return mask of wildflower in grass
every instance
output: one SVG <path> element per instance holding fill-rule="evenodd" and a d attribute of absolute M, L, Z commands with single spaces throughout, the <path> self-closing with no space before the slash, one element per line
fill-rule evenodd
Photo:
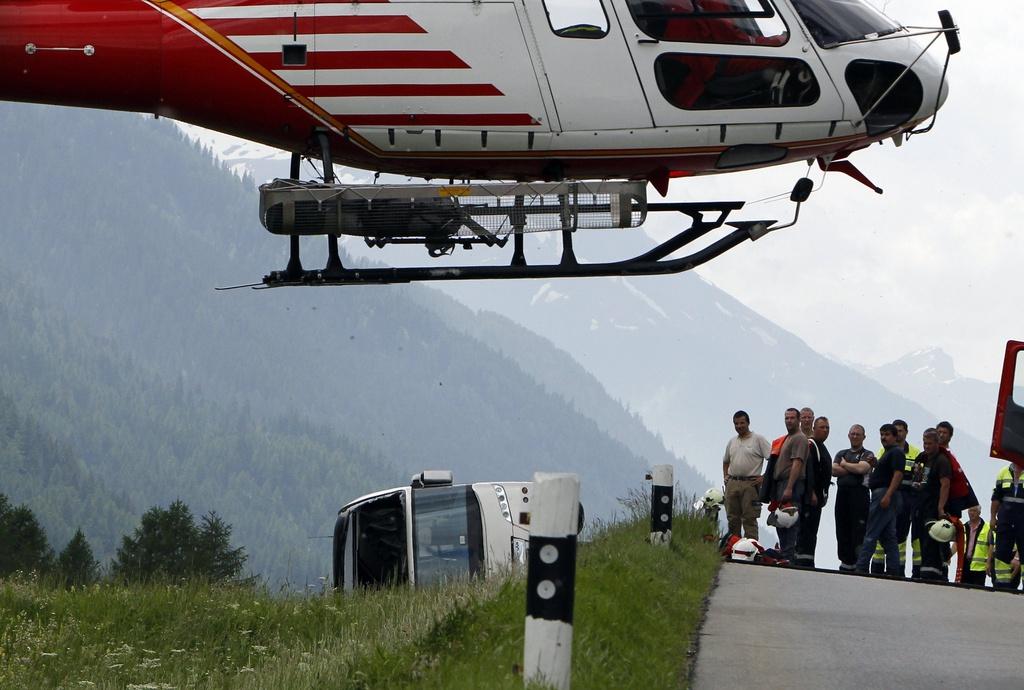
<path fill-rule="evenodd" d="M 239 669 L 239 673 L 255 673 L 255 669 L 251 667 L 246 666 Z"/>
<path fill-rule="evenodd" d="M 171 648 L 170 653 L 175 654 L 179 654 L 184 653 L 187 651 L 184 649 L 172 649 Z"/>
<path fill-rule="evenodd" d="M 258 654 L 265 654 L 269 648 L 267 646 L 257 645 L 253 645 L 252 650 Z"/>
<path fill-rule="evenodd" d="M 41 655 L 43 657 L 56 657 L 59 655 L 55 652 L 42 652 Z"/>
<path fill-rule="evenodd" d="M 94 682 L 86 680 L 81 680 L 77 682 L 79 686 L 88 687 L 93 687 L 96 685 Z"/>

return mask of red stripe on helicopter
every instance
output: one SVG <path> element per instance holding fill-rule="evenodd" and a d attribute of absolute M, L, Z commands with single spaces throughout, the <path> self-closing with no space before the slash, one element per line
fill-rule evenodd
<path fill-rule="evenodd" d="M 265 67 L 272 70 L 293 69 L 307 70 L 314 69 L 469 69 L 469 65 L 452 52 L 444 50 L 383 50 L 379 51 L 319 51 L 309 53 L 307 64 L 302 66 L 283 65 L 281 52 L 253 54 L 253 58 Z"/>
<path fill-rule="evenodd" d="M 180 0 L 175 4 L 190 11 L 200 10 L 210 8 L 240 7 L 255 6 L 282 5 L 297 5 L 294 1 L 290 3 L 283 0 Z M 391 2 L 388 0 L 359 0 L 363 3 L 374 3 L 378 4 Z"/>
<path fill-rule="evenodd" d="M 453 96 L 501 96 L 505 95 L 493 84 L 338 84 L 336 85 L 320 85 L 298 88 L 299 93 L 311 97 L 359 97 L 376 96 L 380 97 Z"/>
<path fill-rule="evenodd" d="M 526 113 L 488 113 L 466 114 L 429 114 L 417 113 L 415 114 L 331 114 L 338 120 L 350 126 L 364 126 L 371 125 L 404 127 L 413 126 L 527 126 L 539 124 L 534 117 Z"/>
<path fill-rule="evenodd" d="M 421 34 L 427 32 L 409 16 L 366 15 L 360 16 L 276 17 L 216 19 L 207 19 L 206 23 L 223 35 L 234 36 L 268 35 L 319 34 Z"/>

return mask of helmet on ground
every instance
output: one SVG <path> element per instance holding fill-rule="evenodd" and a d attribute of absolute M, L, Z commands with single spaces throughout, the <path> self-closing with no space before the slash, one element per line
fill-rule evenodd
<path fill-rule="evenodd" d="M 731 559 L 737 561 L 754 562 L 761 551 L 758 543 L 754 540 L 749 538 L 745 538 L 737 541 L 731 548 Z"/>
<path fill-rule="evenodd" d="M 714 488 L 709 488 L 705 493 L 694 505 L 694 509 L 710 509 L 722 505 L 724 502 L 724 495 L 721 490 Z"/>
<path fill-rule="evenodd" d="M 955 528 L 951 521 L 947 519 L 939 519 L 941 520 L 930 521 L 926 524 L 929 536 L 936 541 L 944 543 L 951 542 L 955 536 Z"/>
<path fill-rule="evenodd" d="M 783 528 L 791 528 L 797 523 L 799 515 L 798 509 L 794 506 L 789 504 L 778 507 L 774 513 L 775 519 L 771 521 L 775 526 Z"/>

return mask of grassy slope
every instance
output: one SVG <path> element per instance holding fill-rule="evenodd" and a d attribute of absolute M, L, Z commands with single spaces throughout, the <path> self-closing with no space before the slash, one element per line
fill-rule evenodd
<path fill-rule="evenodd" d="M 241 589 L 106 585 L 69 593 L 28 580 L 0 582 L 0 687 L 200 688 L 431 688 L 519 688 L 525 597 L 522 577 L 425 589 L 369 592 L 353 596 L 283 597 Z M 577 575 L 573 685 L 582 688 L 684 688 L 690 646 L 718 560 L 714 547 L 701 542 L 705 522 L 677 519 L 676 539 L 669 550 L 645 545 L 646 523 L 639 521 L 609 528 L 580 550 Z"/>

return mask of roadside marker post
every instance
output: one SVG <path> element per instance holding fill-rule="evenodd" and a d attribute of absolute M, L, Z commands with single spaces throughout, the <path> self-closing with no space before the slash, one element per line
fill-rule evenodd
<path fill-rule="evenodd" d="M 573 628 L 573 612 L 579 506 L 579 478 L 576 474 L 535 473 L 534 479 L 527 579 L 524 654 L 524 684 L 541 683 L 563 690 L 570 689 Z"/>
<path fill-rule="evenodd" d="M 651 523 L 650 542 L 656 545 L 667 545 L 671 542 L 672 532 L 673 488 L 674 484 L 673 471 L 673 466 L 669 464 L 655 465 L 649 477 L 652 481 Z"/>

